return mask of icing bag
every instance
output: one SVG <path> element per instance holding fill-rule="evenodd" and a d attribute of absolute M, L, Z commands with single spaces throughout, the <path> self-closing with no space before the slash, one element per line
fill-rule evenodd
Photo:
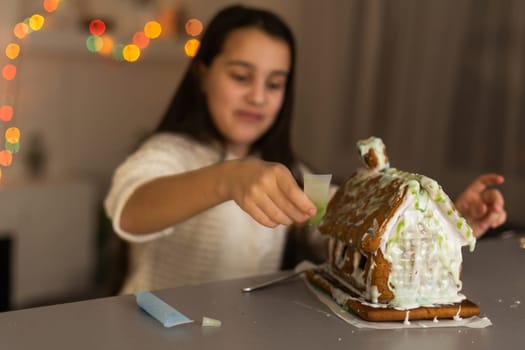
<path fill-rule="evenodd" d="M 165 326 L 163 327 L 170 327 L 182 324 L 189 323 L 193 322 L 193 321 L 175 309 L 153 294 L 147 291 L 143 291 L 135 294 L 137 303 L 141 308 Z"/>

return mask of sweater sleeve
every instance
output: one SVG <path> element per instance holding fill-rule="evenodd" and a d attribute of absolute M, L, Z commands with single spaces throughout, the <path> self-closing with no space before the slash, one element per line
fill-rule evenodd
<path fill-rule="evenodd" d="M 147 141 L 134 153 L 127 158 L 117 169 L 114 174 L 109 192 L 104 201 L 104 205 L 107 216 L 111 219 L 114 231 L 122 238 L 131 242 L 146 242 L 172 233 L 173 229 L 172 227 L 159 231 L 140 235 L 131 233 L 126 231 L 120 226 L 121 216 L 124 207 L 128 200 L 135 190 L 144 184 L 160 177 L 176 174 L 189 170 L 188 160 L 191 160 L 191 148 L 190 144 L 182 139 L 172 135 L 164 135 L 160 134 L 153 137 Z"/>

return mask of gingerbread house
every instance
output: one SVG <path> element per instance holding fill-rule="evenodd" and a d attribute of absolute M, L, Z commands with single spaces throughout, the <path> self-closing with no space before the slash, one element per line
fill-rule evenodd
<path fill-rule="evenodd" d="M 358 148 L 365 165 L 348 178 L 329 202 L 326 214 L 319 227 L 320 232 L 329 236 L 329 259 L 326 273 L 310 276 L 311 280 L 329 292 L 338 303 L 353 310 L 366 319 L 379 320 L 420 319 L 438 317 L 469 316 L 479 313 L 479 308 L 467 300 L 460 292 L 462 285 L 460 278 L 462 259 L 462 246 L 468 245 L 472 252 L 476 241 L 470 227 L 437 182 L 425 176 L 402 171 L 390 167 L 384 144 L 379 138 L 372 137 L 358 142 Z M 406 310 L 411 310 L 411 317 L 407 315 Z"/>

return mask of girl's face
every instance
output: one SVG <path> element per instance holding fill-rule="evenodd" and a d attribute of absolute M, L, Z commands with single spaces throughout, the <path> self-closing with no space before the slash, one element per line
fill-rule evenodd
<path fill-rule="evenodd" d="M 226 139 L 228 150 L 240 158 L 248 154 L 251 145 L 265 133 L 272 125 L 281 107 L 285 93 L 287 79 L 291 64 L 290 49 L 284 40 L 275 38 L 256 28 L 243 28 L 232 31 L 228 36 L 224 44 L 223 49 L 207 67 L 202 67 L 202 87 L 213 122 L 219 131 Z"/>

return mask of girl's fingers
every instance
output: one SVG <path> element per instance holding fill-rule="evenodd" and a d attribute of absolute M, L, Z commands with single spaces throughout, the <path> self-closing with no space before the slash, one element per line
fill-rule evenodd
<path fill-rule="evenodd" d="M 471 190 L 476 191 L 474 192 L 480 193 L 484 191 L 488 187 L 496 185 L 501 184 L 505 181 L 504 180 L 503 176 L 496 174 L 485 174 L 480 176 L 469 186 Z"/>
<path fill-rule="evenodd" d="M 504 210 L 503 212 L 500 212 L 498 216 L 495 217 L 491 225 L 492 228 L 495 228 L 505 223 L 505 222 L 507 218 L 507 214 Z"/>
<path fill-rule="evenodd" d="M 482 218 L 475 220 L 472 226 L 475 232 L 475 237 L 479 237 L 489 228 L 495 228 L 503 224 L 506 220 L 507 214 L 505 210 L 489 210 L 486 216 Z"/>
<path fill-rule="evenodd" d="M 272 228 L 276 227 L 278 224 L 267 216 L 259 207 L 254 204 L 247 204 L 245 208 L 243 208 L 249 215 L 259 223 L 267 227 Z"/>
<path fill-rule="evenodd" d="M 269 195 L 264 194 L 259 197 L 256 203 L 257 207 L 272 221 L 278 224 L 289 225 L 293 223 L 293 220 L 278 206 L 274 202 Z"/>
<path fill-rule="evenodd" d="M 301 210 L 291 201 L 289 199 L 284 193 L 279 192 L 275 194 L 273 193 L 269 194 L 270 199 L 274 202 L 276 206 L 286 214 L 291 219 L 296 222 L 302 222 L 307 220 L 311 216 Z"/>
<path fill-rule="evenodd" d="M 278 184 L 280 190 L 290 203 L 292 203 L 296 210 L 300 212 L 302 217 L 304 214 L 306 217 L 304 220 L 315 215 L 317 211 L 316 207 L 304 192 L 300 188 L 295 181 L 291 176 L 283 181 L 279 181 Z M 302 221 L 302 219 L 297 221 Z"/>
<path fill-rule="evenodd" d="M 490 189 L 485 191 L 481 194 L 483 202 L 490 206 L 492 208 L 496 211 L 502 211 L 504 206 L 504 200 L 503 196 L 499 190 L 495 189 Z"/>

